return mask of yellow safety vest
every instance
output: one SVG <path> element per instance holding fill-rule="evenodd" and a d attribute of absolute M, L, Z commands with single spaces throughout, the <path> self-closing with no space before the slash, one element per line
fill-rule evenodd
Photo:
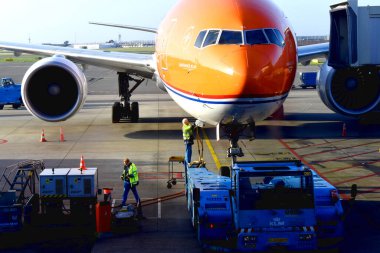
<path fill-rule="evenodd" d="M 191 138 L 189 137 L 193 135 L 193 132 L 191 124 L 188 125 L 184 124 L 183 125 L 182 129 L 183 133 L 183 138 L 184 140 L 188 140 Z"/>
<path fill-rule="evenodd" d="M 131 163 L 128 170 L 128 171 L 126 176 L 126 166 L 124 166 L 124 169 L 122 175 L 122 177 L 125 181 L 126 177 L 128 175 L 129 176 L 129 180 L 131 185 L 137 185 L 139 180 L 138 175 L 137 168 L 135 164 L 133 163 Z"/>

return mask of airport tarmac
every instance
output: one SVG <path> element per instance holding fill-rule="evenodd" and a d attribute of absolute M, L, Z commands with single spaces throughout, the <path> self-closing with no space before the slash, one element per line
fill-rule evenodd
<path fill-rule="evenodd" d="M 144 83 L 136 91 L 131 100 L 140 102 L 140 114 L 141 120 L 137 123 L 111 124 L 111 106 L 117 99 L 117 75 L 113 71 L 90 67 L 86 75 L 89 81 L 89 96 L 82 110 L 72 118 L 62 123 L 47 123 L 34 118 L 23 107 L 17 110 L 6 106 L 0 113 L 1 126 L 0 131 L 0 170 L 19 161 L 31 159 L 43 159 L 47 167 L 79 167 L 80 158 L 83 154 L 87 167 L 97 167 L 99 171 L 100 187 L 114 187 L 113 197 L 118 205 L 122 192 L 122 183 L 120 179 L 123 158 L 128 157 L 138 166 L 140 178 L 139 193 L 143 200 L 153 199 L 182 192 L 184 188 L 181 182 L 169 189 L 165 186 L 168 179 L 168 157 L 183 155 L 184 147 L 181 137 L 181 118 L 189 116 L 173 102 L 168 95 L 160 91 L 150 82 Z M 267 120 L 257 124 L 256 140 L 250 141 L 243 137 L 240 144 L 245 154 L 244 160 L 301 159 L 306 165 L 315 169 L 323 177 L 338 187 L 343 198 L 348 198 L 351 184 L 356 183 L 359 188 L 359 196 L 347 216 L 346 225 L 346 237 L 342 252 L 378 252 L 380 248 L 380 217 L 377 212 L 380 206 L 380 182 L 379 178 L 380 158 L 380 136 L 379 125 L 369 124 L 361 124 L 357 121 L 334 113 L 324 106 L 314 89 L 305 90 L 296 88 L 291 91 L 284 105 L 285 113 L 285 120 Z M 8 247 L 8 252 L 76 252 L 90 251 L 95 252 L 201 252 L 192 229 L 184 198 L 180 196 L 167 201 L 161 201 L 143 208 L 144 215 L 147 219 L 141 221 L 141 226 L 133 233 L 91 241 L 84 248 L 77 242 L 73 245 L 73 240 L 82 238 L 63 239 L 56 247 L 53 243 L 18 242 L 16 248 Z M 215 141 L 215 128 L 208 126 L 201 133 L 204 138 L 204 156 L 208 169 L 216 171 L 219 165 L 230 165 L 230 160 L 226 158 L 227 140 Z M 20 82 L 29 64 L 17 63 L 0 64 L 1 76 L 11 76 L 16 82 Z M 46 143 L 39 142 L 42 129 L 45 129 Z M 301 71 L 314 71 L 316 66 L 300 67 Z M 197 146 L 193 145 L 193 159 L 198 160 Z M 342 124 L 346 123 L 347 137 L 342 137 Z M 60 142 L 60 128 L 64 130 L 65 142 Z M 175 170 L 179 172 L 183 171 L 181 164 L 175 164 Z M 133 194 L 128 198 L 133 203 Z"/>

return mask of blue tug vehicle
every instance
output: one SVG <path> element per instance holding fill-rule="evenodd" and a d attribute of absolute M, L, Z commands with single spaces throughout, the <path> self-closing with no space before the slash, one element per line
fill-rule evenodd
<path fill-rule="evenodd" d="M 186 169 L 186 188 L 187 206 L 197 238 L 204 248 L 214 250 L 228 252 L 251 252 L 273 250 L 303 251 L 324 248 L 337 248 L 343 237 L 343 218 L 344 214 L 341 201 L 337 189 L 311 169 L 306 167 L 299 161 L 238 162 L 235 158 L 231 167 L 221 167 L 222 176 L 210 171 L 204 166 L 193 165 Z"/>

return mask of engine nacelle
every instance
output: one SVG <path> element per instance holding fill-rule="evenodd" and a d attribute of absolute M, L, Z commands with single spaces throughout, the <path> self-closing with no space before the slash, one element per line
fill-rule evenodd
<path fill-rule="evenodd" d="M 55 122 L 65 120 L 74 115 L 82 106 L 85 100 L 87 93 L 87 83 L 85 75 L 76 64 L 61 56 L 55 56 L 40 60 L 31 66 L 23 77 L 21 92 L 24 103 L 28 110 L 35 116 L 45 121 Z"/>
<path fill-rule="evenodd" d="M 336 112 L 348 116 L 359 117 L 372 111 L 378 106 L 380 106 L 380 68 L 375 66 L 352 67 L 337 69 L 335 69 L 329 66 L 327 61 L 321 68 L 318 77 L 318 88 L 319 94 L 322 100 L 327 107 Z"/>

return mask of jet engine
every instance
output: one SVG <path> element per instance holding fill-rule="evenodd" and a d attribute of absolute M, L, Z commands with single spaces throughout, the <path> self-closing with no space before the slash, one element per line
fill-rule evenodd
<path fill-rule="evenodd" d="M 65 120 L 72 116 L 80 109 L 84 102 L 87 94 L 87 82 L 84 74 L 80 68 L 75 64 L 62 56 L 55 56 L 43 59 L 37 62 L 30 67 L 24 76 L 21 90 L 23 101 L 28 110 L 35 116 L 43 120 L 53 122 Z"/>
<path fill-rule="evenodd" d="M 333 68 L 329 66 L 327 61 L 321 68 L 318 79 L 318 88 L 319 94 L 322 100 L 327 107 L 336 112 L 348 116 L 359 117 L 374 110 L 378 106 L 380 106 L 380 68 L 372 65 L 359 67 Z"/>

